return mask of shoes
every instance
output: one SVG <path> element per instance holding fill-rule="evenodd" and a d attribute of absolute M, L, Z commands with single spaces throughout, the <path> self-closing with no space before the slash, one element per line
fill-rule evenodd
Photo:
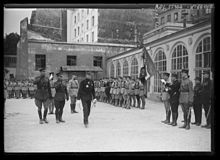
<path fill-rule="evenodd" d="M 160 122 L 167 124 L 171 123 L 167 120 L 165 120 Z"/>
<path fill-rule="evenodd" d="M 197 123 L 198 122 L 193 122 L 190 124 L 196 125 Z"/>
<path fill-rule="evenodd" d="M 171 125 L 173 126 L 177 126 L 177 123 L 175 122 Z"/>
<path fill-rule="evenodd" d="M 169 123 L 167 124 L 169 125 L 173 125 L 175 123 L 173 122 Z"/>
<path fill-rule="evenodd" d="M 43 124 L 43 120 L 40 120 L 39 123 L 42 124 Z"/>
<path fill-rule="evenodd" d="M 63 123 L 64 123 L 66 122 L 62 119 L 58 120 Z"/>
<path fill-rule="evenodd" d="M 60 121 L 58 120 L 56 120 L 56 123 L 60 123 Z"/>
<path fill-rule="evenodd" d="M 190 125 L 186 125 L 185 129 L 188 130 L 190 129 Z"/>
<path fill-rule="evenodd" d="M 50 123 L 46 120 L 48 119 L 44 119 L 42 120 L 46 123 Z"/>
<path fill-rule="evenodd" d="M 203 128 L 205 128 L 207 127 L 207 124 L 205 125 L 200 126 Z"/>
<path fill-rule="evenodd" d="M 84 124 L 85 128 L 88 128 L 88 124 Z"/>
<path fill-rule="evenodd" d="M 72 113 L 79 113 L 77 111 L 73 111 Z"/>
<path fill-rule="evenodd" d="M 186 124 L 182 125 L 184 126 L 178 127 L 181 128 L 186 128 Z"/>
<path fill-rule="evenodd" d="M 209 125 L 205 125 L 201 126 L 203 128 L 210 129 L 211 127 L 210 123 Z"/>
<path fill-rule="evenodd" d="M 200 126 L 202 124 L 200 123 L 196 123 L 196 126 Z"/>

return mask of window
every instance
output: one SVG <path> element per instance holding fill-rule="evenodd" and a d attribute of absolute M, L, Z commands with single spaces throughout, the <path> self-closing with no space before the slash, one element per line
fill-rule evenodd
<path fill-rule="evenodd" d="M 118 60 L 116 67 L 116 77 L 122 76 L 121 75 L 121 66 L 119 61 Z"/>
<path fill-rule="evenodd" d="M 171 22 L 171 15 L 169 15 L 171 14 L 167 15 L 167 22 Z"/>
<path fill-rule="evenodd" d="M 80 27 L 78 25 L 78 37 L 80 33 Z"/>
<path fill-rule="evenodd" d="M 81 31 L 83 34 L 83 22 L 81 25 Z"/>
<path fill-rule="evenodd" d="M 88 43 L 89 41 L 89 35 L 86 35 L 86 39 Z"/>
<path fill-rule="evenodd" d="M 162 26 L 165 22 L 165 18 L 163 17 L 161 17 L 161 24 Z"/>
<path fill-rule="evenodd" d="M 94 56 L 93 59 L 93 66 L 100 66 L 98 67 L 102 68 L 102 56 Z"/>
<path fill-rule="evenodd" d="M 94 26 L 94 16 L 92 16 L 92 26 Z"/>
<path fill-rule="evenodd" d="M 161 90 L 161 86 L 160 75 L 164 73 L 165 71 L 166 73 L 166 58 L 165 53 L 161 50 L 159 50 L 156 54 L 156 56 L 154 62 L 156 68 L 159 73 L 157 73 L 154 77 L 154 92 L 160 92 Z"/>
<path fill-rule="evenodd" d="M 78 23 L 80 20 L 80 13 L 78 11 Z"/>
<path fill-rule="evenodd" d="M 178 12 L 174 13 L 174 22 L 177 22 L 178 20 Z"/>
<path fill-rule="evenodd" d="M 128 61 L 126 59 L 123 64 L 123 76 L 128 76 Z"/>
<path fill-rule="evenodd" d="M 67 56 L 67 66 L 76 66 L 76 56 Z"/>
<path fill-rule="evenodd" d="M 40 55 L 36 54 L 35 57 L 35 70 L 39 70 L 41 68 L 46 68 L 46 55 Z"/>
<path fill-rule="evenodd" d="M 76 16 L 74 16 L 74 24 L 76 24 Z"/>
<path fill-rule="evenodd" d="M 210 71 L 211 69 L 211 62 L 212 64 L 211 55 L 211 37 L 206 37 L 202 39 L 199 43 L 196 49 L 195 62 L 195 73 L 196 77 L 201 77 L 202 79 L 202 75 L 203 71 L 207 70 Z"/>
<path fill-rule="evenodd" d="M 89 28 L 89 20 L 87 20 L 87 31 Z"/>
<path fill-rule="evenodd" d="M 111 64 L 110 77 L 114 77 L 114 64 L 113 63 Z"/>
<path fill-rule="evenodd" d="M 133 58 L 131 65 L 131 77 L 133 77 L 137 78 L 138 76 L 138 62 L 136 58 Z"/>
<path fill-rule="evenodd" d="M 4 56 L 4 65 L 5 67 L 9 67 L 16 68 L 16 56 Z"/>
<path fill-rule="evenodd" d="M 181 80 L 181 70 L 184 69 L 188 69 L 188 53 L 185 47 L 186 46 L 184 46 L 180 44 L 181 45 L 177 45 L 174 49 L 173 53 L 172 54 L 172 59 L 171 68 L 172 72 L 174 72 L 178 74 L 178 80 Z"/>
<path fill-rule="evenodd" d="M 74 37 L 76 37 L 76 29 L 74 29 Z"/>
<path fill-rule="evenodd" d="M 92 42 L 94 42 L 94 32 L 92 32 Z"/>

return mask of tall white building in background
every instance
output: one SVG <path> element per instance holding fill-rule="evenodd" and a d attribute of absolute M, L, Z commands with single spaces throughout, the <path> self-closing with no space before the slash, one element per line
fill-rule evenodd
<path fill-rule="evenodd" d="M 97 42 L 98 40 L 98 9 L 87 9 L 81 8 L 83 9 L 71 9 L 67 10 L 67 42 L 73 42 L 71 43 L 78 42 Z"/>

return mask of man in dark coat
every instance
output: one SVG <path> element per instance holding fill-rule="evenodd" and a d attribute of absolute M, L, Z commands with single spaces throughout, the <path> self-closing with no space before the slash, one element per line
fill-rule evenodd
<path fill-rule="evenodd" d="M 210 75 L 209 71 L 204 71 L 203 76 L 203 81 L 202 85 L 203 87 L 201 95 L 201 100 L 203 107 L 205 111 L 206 121 L 206 125 L 201 126 L 208 129 L 212 128 L 211 127 L 211 102 L 213 86 L 212 85 L 212 81 L 210 79 Z"/>
<path fill-rule="evenodd" d="M 194 124 L 198 126 L 202 125 L 201 124 L 202 113 L 202 109 L 201 96 L 202 91 L 201 78 L 200 77 L 196 77 L 195 79 L 194 94 L 193 108 L 195 117 L 195 122 L 191 124 Z"/>
<path fill-rule="evenodd" d="M 45 76 L 45 69 L 40 69 L 40 76 L 36 77 L 33 83 L 38 86 L 35 94 L 35 103 L 38 108 L 38 113 L 40 121 L 40 124 L 43 124 L 43 122 L 48 123 L 47 119 L 46 118 L 50 101 L 50 100 L 52 97 L 51 92 L 49 79 L 46 77 Z M 44 107 L 44 111 L 43 120 L 42 118 L 42 114 L 41 110 L 42 108 L 42 104 Z"/>
<path fill-rule="evenodd" d="M 172 114 L 172 123 L 170 123 L 170 125 L 175 126 L 177 125 L 178 112 L 179 100 L 179 96 L 180 92 L 179 94 L 180 83 L 177 79 L 177 74 L 173 73 L 171 76 L 172 84 L 170 86 L 170 90 L 168 91 L 170 95 L 170 103 Z"/>
<path fill-rule="evenodd" d="M 82 102 L 83 110 L 84 124 L 87 129 L 88 126 L 88 118 L 90 114 L 91 104 L 91 102 L 94 103 L 96 102 L 95 95 L 94 83 L 92 79 L 91 74 L 90 72 L 86 72 L 86 77 L 85 79 L 81 81 L 77 96 L 77 102 L 76 102 L 79 106 L 79 100 L 83 101 Z"/>
<path fill-rule="evenodd" d="M 56 107 L 55 115 L 56 119 L 56 123 L 62 122 L 66 122 L 62 119 L 63 109 L 65 105 L 65 98 L 68 102 L 69 98 L 69 96 L 67 91 L 67 87 L 63 80 L 62 81 L 62 77 L 61 73 L 58 73 L 56 74 L 58 79 L 54 84 L 55 89 L 56 91 L 54 99 L 55 109 Z"/>

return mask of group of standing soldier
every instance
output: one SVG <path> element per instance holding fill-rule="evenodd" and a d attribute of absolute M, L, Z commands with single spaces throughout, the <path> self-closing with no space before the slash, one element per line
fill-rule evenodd
<path fill-rule="evenodd" d="M 195 85 L 193 89 L 193 84 L 191 80 L 189 79 L 188 70 L 184 69 L 183 69 L 181 73 L 181 79 L 180 83 L 177 79 L 177 74 L 173 73 L 171 76 L 171 81 L 173 82 L 169 83 L 168 81 L 170 74 L 168 73 L 164 73 L 163 76 L 161 97 L 165 107 L 166 115 L 166 119 L 162 122 L 173 126 L 177 126 L 178 110 L 178 106 L 181 105 L 183 113 L 183 119 L 184 125 L 179 128 L 190 129 L 191 115 L 191 108 L 193 108 L 195 117 L 195 122 L 191 123 L 200 126 L 201 124 L 202 112 L 202 108 L 204 108 L 206 119 L 206 125 L 202 126 L 203 127 L 207 128 L 211 128 L 211 109 L 212 87 L 212 81 L 211 83 L 209 72 L 205 71 L 204 70 L 203 77 L 203 81 L 201 84 L 201 78 L 196 76 L 195 81 Z M 172 113 L 172 122 L 170 122 L 170 119 Z"/>
<path fill-rule="evenodd" d="M 27 97 L 33 98 L 35 93 L 36 87 L 33 83 L 33 80 L 22 80 L 24 81 L 16 80 L 9 80 L 5 79 L 4 82 L 5 99 L 9 99 L 14 98 L 18 99 L 21 98 L 29 98 Z"/>
<path fill-rule="evenodd" d="M 94 82 L 95 86 L 95 90 L 96 96 L 98 101 L 108 103 L 113 105 L 116 106 L 124 108 L 129 109 L 132 107 L 143 109 L 145 108 L 145 103 L 144 86 L 140 80 L 141 79 L 128 76 L 124 76 L 126 77 L 111 78 L 109 79 L 105 78 Z"/>

